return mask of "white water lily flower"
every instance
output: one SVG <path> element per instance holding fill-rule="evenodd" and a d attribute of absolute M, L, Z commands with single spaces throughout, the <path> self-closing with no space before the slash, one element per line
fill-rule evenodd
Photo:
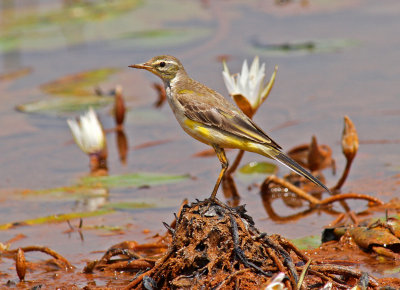
<path fill-rule="evenodd" d="M 244 112 L 251 117 L 267 97 L 274 83 L 277 69 L 277 66 L 270 80 L 267 84 L 264 84 L 265 74 L 265 62 L 261 66 L 257 55 L 252 62 L 250 69 L 249 69 L 246 59 L 243 63 L 241 73 L 231 75 L 225 62 L 223 63 L 224 69 L 222 73 L 225 84 L 229 93 L 241 109 L 245 109 Z M 238 95 L 245 98 L 250 106 L 251 112 L 245 112 L 249 109 L 243 107 L 243 101 L 238 99 Z"/>
<path fill-rule="evenodd" d="M 95 111 L 91 108 L 89 108 L 88 112 L 81 116 L 79 120 L 72 119 L 68 119 L 67 122 L 70 128 L 75 141 L 82 151 L 88 154 L 96 154 L 101 152 L 105 147 L 106 141 L 103 129 L 101 124 L 97 116 Z"/>

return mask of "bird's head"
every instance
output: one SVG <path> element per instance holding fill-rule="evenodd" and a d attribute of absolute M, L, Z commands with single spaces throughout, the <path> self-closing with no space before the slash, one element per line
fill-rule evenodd
<path fill-rule="evenodd" d="M 157 56 L 144 63 L 131 65 L 129 67 L 141 69 L 145 69 L 153 73 L 158 76 L 165 81 L 169 82 L 171 80 L 176 77 L 177 73 L 185 73 L 184 69 L 182 65 L 178 59 L 172 56 L 166 55 L 160 55 L 162 56 Z"/>

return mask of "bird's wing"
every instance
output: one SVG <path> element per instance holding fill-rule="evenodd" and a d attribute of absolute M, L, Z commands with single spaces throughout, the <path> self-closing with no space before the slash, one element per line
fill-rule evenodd
<path fill-rule="evenodd" d="M 207 98 L 204 94 L 190 90 L 182 90 L 177 93 L 177 99 L 184 109 L 184 113 L 186 117 L 194 121 L 199 122 L 210 127 L 217 128 L 231 134 L 262 144 L 267 144 L 277 149 L 281 149 L 281 147 L 264 133 L 256 124 L 236 107 L 219 94 L 207 88 L 207 93 L 211 93 L 214 95 L 212 99 Z"/>

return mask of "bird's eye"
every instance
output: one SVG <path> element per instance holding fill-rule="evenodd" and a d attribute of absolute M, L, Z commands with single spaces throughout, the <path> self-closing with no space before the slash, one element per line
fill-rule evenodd
<path fill-rule="evenodd" d="M 164 62 L 160 62 L 159 66 L 160 64 L 160 67 L 165 67 L 166 65 L 167 64 L 163 61 Z"/>

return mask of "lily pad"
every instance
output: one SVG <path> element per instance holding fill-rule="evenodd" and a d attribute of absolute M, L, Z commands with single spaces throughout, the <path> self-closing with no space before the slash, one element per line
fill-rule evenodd
<path fill-rule="evenodd" d="M 211 33 L 211 29 L 199 28 L 195 28 L 193 27 L 189 29 L 185 28 L 154 29 L 138 31 L 124 34 L 121 38 L 127 40 L 126 46 L 130 47 L 133 45 L 137 46 L 152 47 L 160 45 L 165 46 L 176 46 L 177 44 L 181 44 L 204 37 L 205 37 Z"/>
<path fill-rule="evenodd" d="M 55 195 L 66 195 L 75 197 L 96 196 L 103 196 L 108 194 L 108 189 L 111 188 L 137 187 L 146 186 L 152 186 L 175 183 L 188 179 L 190 175 L 174 175 L 151 173 L 132 173 L 130 174 L 108 176 L 92 177 L 90 176 L 81 178 L 79 182 L 75 185 L 58 187 L 54 188 L 26 191 L 24 191 L 24 195 L 44 195 L 48 194 Z M 132 206 L 137 205 L 150 206 L 151 203 L 141 202 L 132 203 Z M 152 202 L 151 206 L 153 206 Z"/>
<path fill-rule="evenodd" d="M 173 183 L 182 181 L 187 179 L 190 175 L 171 175 L 167 174 L 145 173 L 131 173 L 133 174 L 117 175 L 111 176 L 89 177 L 85 177 L 81 179 L 82 185 L 89 187 L 94 186 L 109 187 L 138 187 L 152 185 L 156 185 Z"/>
<path fill-rule="evenodd" d="M 311 235 L 313 236 L 308 236 L 291 240 L 294 244 L 297 247 L 302 250 L 313 249 L 314 249 L 320 246 L 321 244 L 321 237 L 318 235 Z"/>
<path fill-rule="evenodd" d="M 98 216 L 108 214 L 114 212 L 115 210 L 111 208 L 103 209 L 95 211 L 81 212 L 75 212 L 63 214 L 59 214 L 36 218 L 23 221 L 3 224 L 0 224 L 0 230 L 5 230 L 19 226 L 36 225 L 47 223 L 56 223 L 78 218 L 82 218 Z"/>
<path fill-rule="evenodd" d="M 240 168 L 239 172 L 243 174 L 272 174 L 276 172 L 277 168 L 278 167 L 274 164 L 266 162 L 251 162 L 247 164 Z"/>
<path fill-rule="evenodd" d="M 313 40 L 295 41 L 290 42 L 280 43 L 262 43 L 261 41 L 255 40 L 252 44 L 255 49 L 270 55 L 301 55 L 311 53 L 324 53 L 335 52 L 351 47 L 353 47 L 359 44 L 359 42 L 354 40 L 348 39 L 317 39 Z"/>
<path fill-rule="evenodd" d="M 33 113 L 51 115 L 61 115 L 59 114 L 74 112 L 87 110 L 89 107 L 93 107 L 95 109 L 112 103 L 114 99 L 110 97 L 94 96 L 90 96 L 86 97 L 60 97 L 50 98 L 20 105 L 16 106 L 16 110 L 27 113 Z"/>
<path fill-rule="evenodd" d="M 107 204 L 102 207 L 104 209 L 124 210 L 131 209 L 145 209 L 158 207 L 155 204 L 143 202 L 120 202 L 118 203 L 113 203 Z"/>
<path fill-rule="evenodd" d="M 95 95 L 94 96 L 93 87 L 106 80 L 112 75 L 119 71 L 119 69 L 113 68 L 104 68 L 100 69 L 88 71 L 66 76 L 41 86 L 41 89 L 46 93 L 57 97 L 48 98 L 25 104 L 18 105 L 16 109 L 22 112 L 52 115 L 59 115 L 65 113 L 81 111 L 87 110 L 89 107 L 98 108 L 109 104 L 113 102 L 115 98 Z"/>
<path fill-rule="evenodd" d="M 98 33 L 95 28 L 97 22 L 105 22 L 116 19 L 138 7 L 143 2 L 140 0 L 128 0 L 114 1 L 101 0 L 97 1 L 84 1 L 72 2 L 63 6 L 44 10 L 44 12 L 40 12 L 35 5 L 22 7 L 18 9 L 18 17 L 15 16 L 15 12 L 11 9 L 4 8 L 2 15 L 7 21 L 0 22 L 0 51 L 11 51 L 18 48 L 33 50 L 44 49 L 50 49 L 65 46 L 65 41 L 70 45 L 76 45 L 89 40 L 103 39 L 106 36 L 110 37 L 115 36 L 111 33 Z"/>
<path fill-rule="evenodd" d="M 48 83 L 41 86 L 41 89 L 45 92 L 52 95 L 71 96 L 78 96 L 87 97 L 93 96 L 93 87 L 106 80 L 112 75 L 121 70 L 120 69 L 114 68 L 103 68 L 99 69 L 81 72 L 76 74 L 68 75 L 57 80 Z"/>
<path fill-rule="evenodd" d="M 16 50 L 23 51 L 43 51 L 61 48 L 67 46 L 71 47 L 84 43 L 89 43 L 105 41 L 112 45 L 121 45 L 121 38 L 128 37 L 134 41 L 134 46 L 154 47 L 154 45 L 159 44 L 175 46 L 212 33 L 212 29 L 204 29 L 194 25 L 189 28 L 187 22 L 195 20 L 202 21 L 207 16 L 204 9 L 199 9 L 200 4 L 192 1 L 183 2 L 178 0 L 162 1 L 125 0 L 115 1 L 100 0 L 96 1 L 73 1 L 67 2 L 63 5 L 47 5 L 46 9 L 39 9 L 34 5 L 28 5 L 18 9 L 18 15 L 11 9 L 3 8 L 2 17 L 7 20 L 0 23 L 0 51 L 5 52 Z M 175 23 L 173 28 L 166 29 L 171 20 Z M 132 42 L 128 44 L 132 48 Z"/>

